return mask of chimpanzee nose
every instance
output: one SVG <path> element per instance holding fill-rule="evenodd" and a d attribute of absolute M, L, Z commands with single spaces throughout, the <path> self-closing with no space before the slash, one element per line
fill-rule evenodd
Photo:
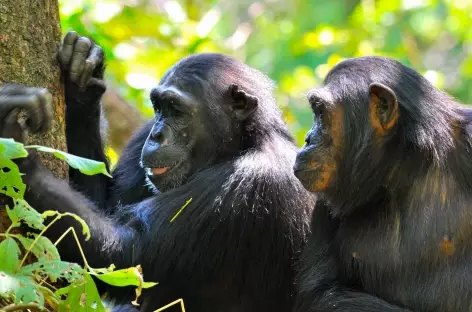
<path fill-rule="evenodd" d="M 305 142 L 307 146 L 309 146 L 311 142 L 312 131 L 311 130 L 309 131 L 308 132 L 305 137 Z"/>
<path fill-rule="evenodd" d="M 171 131 L 167 128 L 162 125 L 157 125 L 152 128 L 149 138 L 149 141 L 156 143 L 160 145 L 167 145 L 171 135 Z"/>
<path fill-rule="evenodd" d="M 142 149 L 141 155 L 141 159 L 143 164 L 148 167 L 152 167 L 154 165 L 156 158 L 157 153 L 159 150 L 161 146 L 162 145 L 158 143 L 148 138 L 148 139 L 145 143 Z"/>
<path fill-rule="evenodd" d="M 155 133 L 153 133 L 152 138 L 153 141 L 157 143 L 162 144 L 164 140 L 164 136 L 163 131 L 159 131 Z"/>

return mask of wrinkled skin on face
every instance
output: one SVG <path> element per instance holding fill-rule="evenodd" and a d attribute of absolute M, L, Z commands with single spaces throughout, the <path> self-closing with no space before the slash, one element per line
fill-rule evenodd
<path fill-rule="evenodd" d="M 141 159 L 142 166 L 146 172 L 148 183 L 151 187 L 163 192 L 182 185 L 192 174 L 213 164 L 216 159 L 222 159 L 226 156 L 236 155 L 240 147 L 241 135 L 240 123 L 250 116 L 257 106 L 257 99 L 243 91 L 235 84 L 226 89 L 206 82 L 186 84 L 179 77 L 186 75 L 185 69 L 177 67 L 166 74 L 159 85 L 152 89 L 150 96 L 155 112 L 155 123 L 151 130 L 142 150 Z"/>
<path fill-rule="evenodd" d="M 385 144 L 394 132 L 399 114 L 397 99 L 391 89 L 380 83 L 372 83 L 365 86 L 367 92 L 355 94 L 350 98 L 349 92 L 355 91 L 355 86 L 347 86 L 340 88 L 340 76 L 331 75 L 326 80 L 322 86 L 314 88 L 308 93 L 308 100 L 313 111 L 314 119 L 314 124 L 306 136 L 304 145 L 298 154 L 294 168 L 295 174 L 307 190 L 327 195 L 332 198 L 339 198 L 339 195 L 349 189 L 355 196 L 355 186 L 362 183 L 374 174 L 365 169 L 365 162 L 378 163 L 385 152 Z"/>
<path fill-rule="evenodd" d="M 343 144 L 343 107 L 334 105 L 331 95 L 323 88 L 311 90 L 308 97 L 314 116 L 314 123 L 312 127 L 305 137 L 305 144 L 298 154 L 294 168 L 295 174 L 307 190 L 314 192 L 320 192 L 326 190 L 335 183 L 336 170 L 338 166 L 340 154 Z"/>
<path fill-rule="evenodd" d="M 189 94 L 179 90 L 171 85 L 162 84 L 151 91 L 151 98 L 155 112 L 155 123 L 146 141 L 142 151 L 142 163 L 148 177 L 153 184 L 161 191 L 180 185 L 183 181 L 194 169 L 191 165 L 192 151 L 195 147 L 199 135 L 203 136 L 203 132 L 205 131 L 201 116 L 201 109 L 197 105 L 196 100 Z"/>

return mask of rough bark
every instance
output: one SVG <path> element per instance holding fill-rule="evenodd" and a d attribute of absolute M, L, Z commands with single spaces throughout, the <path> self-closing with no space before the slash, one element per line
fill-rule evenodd
<path fill-rule="evenodd" d="M 51 129 L 44 135 L 29 135 L 27 142 L 33 144 L 37 144 L 55 148 L 66 151 L 65 124 L 65 106 L 63 85 L 61 79 L 59 65 L 56 59 L 56 54 L 61 38 L 61 34 L 58 4 L 57 0 L 0 0 L 0 83 L 4 82 L 17 83 L 35 87 L 47 87 L 53 95 L 54 115 Z M 67 179 L 68 171 L 68 165 L 62 161 L 55 159 L 52 155 L 39 153 L 43 163 L 59 177 Z M 0 208 L 0 223 L 9 222 L 7 218 L 3 218 L 4 210 Z M 0 230 L 6 225 L 0 224 Z"/>
<path fill-rule="evenodd" d="M 61 38 L 61 34 L 58 4 L 57 0 L 0 0 L 0 81 L 18 83 L 36 87 L 47 87 L 54 96 L 54 117 L 51 129 L 44 135 L 33 135 L 28 138 L 28 142 L 47 146 L 66 151 L 65 126 L 65 105 L 63 87 L 61 81 L 59 65 L 56 59 L 56 54 Z M 66 178 L 68 171 L 67 165 L 63 162 L 42 154 L 43 162 L 59 177 Z"/>
<path fill-rule="evenodd" d="M 130 137 L 139 126 L 143 124 L 144 120 L 138 110 L 133 106 L 124 101 L 124 99 L 120 97 L 116 91 L 108 87 L 102 99 L 104 110 L 106 118 L 109 122 L 108 127 L 108 143 L 119 155 Z"/>

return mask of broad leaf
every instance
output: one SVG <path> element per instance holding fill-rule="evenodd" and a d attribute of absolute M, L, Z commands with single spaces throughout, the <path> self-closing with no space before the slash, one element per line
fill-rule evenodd
<path fill-rule="evenodd" d="M 100 312 L 104 312 L 105 310 L 99 294 L 97 289 L 95 283 L 89 274 L 85 273 L 84 275 L 84 279 L 79 280 L 72 284 L 64 288 L 59 289 L 56 293 L 57 296 L 64 295 L 68 297 L 60 303 L 59 308 L 59 312 L 66 312 L 70 311 L 85 312 L 93 311 Z"/>
<path fill-rule="evenodd" d="M 44 306 L 44 298 L 43 294 L 39 291 L 38 286 L 32 279 L 26 276 L 19 276 L 11 274 L 7 274 L 0 271 L 0 298 L 9 299 L 10 301 L 13 297 L 16 304 L 22 303 L 24 304 L 35 303 L 42 307 Z"/>
<path fill-rule="evenodd" d="M 20 254 L 20 250 L 19 247 L 14 239 L 8 236 L 5 240 L 0 243 L 0 271 L 8 273 L 14 273 L 18 271 L 19 266 L 20 262 L 19 258 Z"/>
<path fill-rule="evenodd" d="M 30 250 L 35 255 L 38 260 L 49 261 L 60 260 L 60 256 L 56 247 L 47 237 L 41 236 L 37 238 L 37 240 L 33 246 L 32 245 L 36 238 L 32 239 L 21 236 L 19 236 L 18 239 L 26 250 Z"/>
<path fill-rule="evenodd" d="M 56 157 L 65 161 L 72 167 L 79 170 L 82 173 L 88 175 L 103 174 L 109 177 L 112 177 L 108 172 L 104 163 L 84 158 L 67 153 L 62 151 L 47 147 L 35 145 L 27 146 L 25 148 L 33 148 L 39 151 L 51 153 Z"/>
<path fill-rule="evenodd" d="M 0 155 L 0 193 L 8 196 L 15 199 L 19 198 L 23 198 L 26 187 L 22 180 L 20 171 L 17 165 L 11 160 Z"/>
<path fill-rule="evenodd" d="M 81 278 L 84 271 L 79 265 L 74 263 L 70 263 L 58 260 L 50 261 L 41 260 L 39 261 L 22 267 L 20 273 L 23 275 L 29 276 L 33 275 L 40 279 L 47 277 L 53 282 L 55 282 L 60 278 L 64 278 L 70 283 L 75 281 Z"/>
<path fill-rule="evenodd" d="M 13 139 L 9 138 L 10 139 L 4 138 L 0 138 L 0 156 L 8 159 L 12 159 L 23 158 L 27 157 L 28 153 L 23 144 L 15 141 Z"/>
<path fill-rule="evenodd" d="M 140 286 L 143 288 L 149 288 L 157 285 L 157 283 L 149 282 L 144 282 L 142 274 L 139 267 L 133 267 L 131 268 L 123 269 L 105 273 L 101 274 L 94 274 L 92 275 L 110 285 L 122 287 L 125 286 Z"/>
<path fill-rule="evenodd" d="M 11 221 L 15 223 L 21 221 L 25 222 L 30 228 L 41 230 L 44 229 L 43 219 L 41 215 L 34 209 L 23 199 L 16 199 L 14 208 L 7 208 L 7 213 Z"/>
<path fill-rule="evenodd" d="M 35 283 L 30 277 L 24 276 L 19 276 L 15 278 L 17 278 L 19 282 L 19 287 L 16 292 L 15 297 L 15 304 L 23 303 L 24 304 L 29 304 L 33 303 L 37 304 L 41 307 L 44 307 L 44 297 L 43 293 L 39 290 L 39 285 Z"/>

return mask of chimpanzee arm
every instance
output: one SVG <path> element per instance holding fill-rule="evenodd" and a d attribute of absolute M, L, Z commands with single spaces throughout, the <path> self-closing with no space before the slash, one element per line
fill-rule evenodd
<path fill-rule="evenodd" d="M 55 241 L 66 231 L 71 227 L 75 229 L 88 262 L 93 267 L 105 267 L 113 263 L 119 268 L 131 263 L 131 248 L 125 248 L 134 240 L 136 233 L 133 229 L 107 216 L 82 194 L 72 189 L 65 181 L 58 179 L 46 168 L 40 163 L 35 154 L 31 153 L 27 158 L 18 162 L 21 170 L 24 174 L 23 179 L 27 187 L 25 194 L 25 200 L 33 207 L 40 212 L 47 210 L 56 210 L 62 213 L 67 212 L 79 215 L 90 227 L 91 239 L 85 242 L 81 226 L 73 217 L 63 217 L 50 228 L 46 234 L 51 240 Z M 58 246 L 62 258 L 68 261 L 82 263 L 82 259 L 73 236 L 69 233 Z"/>
<path fill-rule="evenodd" d="M 294 311 L 299 312 L 348 312 L 364 312 L 385 311 L 398 312 L 410 310 L 393 305 L 379 298 L 369 294 L 352 290 L 338 283 L 337 278 L 337 262 L 335 258 L 330 252 L 330 242 L 333 238 L 335 230 L 337 226 L 337 221 L 332 219 L 329 213 L 328 208 L 322 201 L 318 201 L 314 210 L 311 227 L 312 227 L 312 233 L 303 253 L 301 261 L 301 269 L 299 273 L 299 282 L 295 308 Z"/>
<path fill-rule="evenodd" d="M 79 36 L 76 32 L 67 32 L 58 55 L 65 81 L 66 115 L 66 134 L 68 151 L 74 155 L 103 162 L 109 167 L 108 161 L 105 155 L 102 131 L 105 122 L 102 111 L 101 98 L 106 89 L 103 79 L 104 67 L 104 54 L 101 48 L 88 38 Z M 92 201 L 98 205 L 101 209 L 105 208 L 111 181 L 108 177 L 101 175 L 88 176 L 81 173 L 77 169 L 70 168 L 69 173 L 70 182 L 75 188 L 83 193 Z"/>
<path fill-rule="evenodd" d="M 86 243 L 83 239 L 81 226 L 73 218 L 65 217 L 52 226 L 45 234 L 53 240 L 56 240 L 71 227 L 75 228 L 90 265 L 97 267 L 106 266 L 113 262 L 118 266 L 130 263 L 129 248 L 124 247 L 134 241 L 136 232 L 126 225 L 127 220 L 110 219 L 93 203 L 80 193 L 71 188 L 65 181 L 55 178 L 53 174 L 42 165 L 34 152 L 30 151 L 29 157 L 16 160 L 22 173 L 24 173 L 23 179 L 27 186 L 25 193 L 25 199 L 35 208 L 39 211 L 52 210 L 74 213 L 82 217 L 90 227 L 92 238 Z M 49 127 L 52 115 L 51 108 L 52 99 L 51 95 L 46 89 L 38 88 L 31 88 L 20 85 L 5 84 L 0 86 L 0 137 L 11 138 L 18 142 L 25 142 L 25 130 L 35 133 L 46 131 Z M 82 260 L 75 242 L 71 235 L 67 235 L 59 247 L 61 251 L 61 256 L 70 261 L 80 263 Z M 18 121 L 18 117 L 21 110 L 26 110 L 26 123 L 23 127 Z"/>

